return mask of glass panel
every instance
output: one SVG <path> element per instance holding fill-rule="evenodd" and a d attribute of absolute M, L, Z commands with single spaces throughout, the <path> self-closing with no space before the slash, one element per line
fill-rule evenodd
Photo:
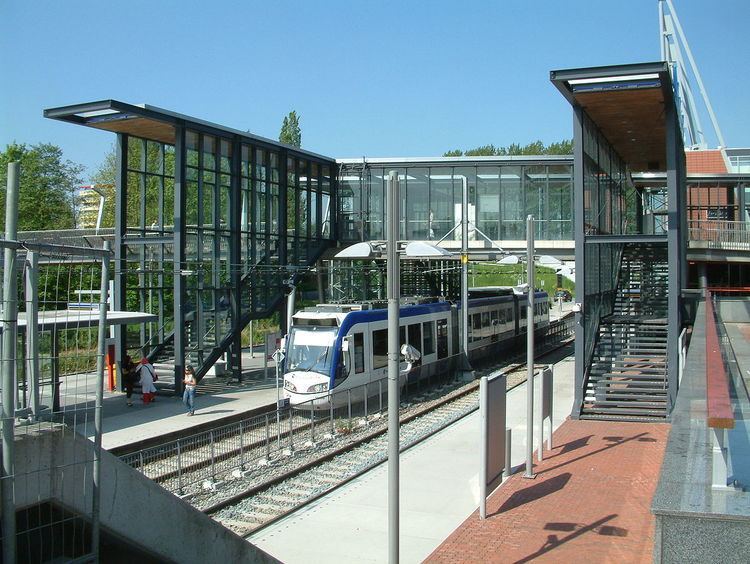
<path fill-rule="evenodd" d="M 408 239 L 425 240 L 434 238 L 434 231 L 430 234 L 429 184 L 429 168 L 409 168 L 406 174 L 406 207 L 403 213 L 406 223 L 406 235 Z"/>
<path fill-rule="evenodd" d="M 453 175 L 452 167 L 432 167 L 429 169 L 430 195 L 430 207 L 429 211 L 431 219 L 428 219 L 429 225 L 428 229 L 433 239 L 439 239 L 445 236 L 454 226 L 454 198 Z"/>
<path fill-rule="evenodd" d="M 522 188 L 522 169 L 518 166 L 502 166 L 500 172 L 501 208 L 501 233 L 500 238 L 504 240 L 525 240 L 525 219 L 524 214 L 525 206 Z"/>
<path fill-rule="evenodd" d="M 499 240 L 500 200 L 500 188 L 499 167 L 480 167 L 477 171 L 477 216 L 479 229 L 488 237 L 493 240 Z"/>

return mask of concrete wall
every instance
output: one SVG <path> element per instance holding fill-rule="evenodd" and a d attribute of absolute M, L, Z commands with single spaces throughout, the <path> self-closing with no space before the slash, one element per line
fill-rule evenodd
<path fill-rule="evenodd" d="M 741 490 L 712 488 L 712 432 L 707 425 L 706 388 L 706 318 L 705 303 L 699 303 L 690 346 L 676 404 L 672 414 L 671 428 L 660 473 L 660 478 L 650 507 L 656 523 L 653 558 L 656 563 L 746 562 L 750 553 L 750 493 Z M 729 433 L 729 445 L 747 442 L 745 426 L 738 426 Z"/>
<path fill-rule="evenodd" d="M 276 562 L 276 560 L 120 461 L 114 456 L 103 450 L 102 460 L 101 525 L 111 534 L 132 543 L 161 560 L 173 562 Z M 45 430 L 35 430 L 16 438 L 16 506 L 20 509 L 50 499 L 84 516 L 91 516 L 91 490 L 94 447 L 90 441 L 61 427 Z"/>

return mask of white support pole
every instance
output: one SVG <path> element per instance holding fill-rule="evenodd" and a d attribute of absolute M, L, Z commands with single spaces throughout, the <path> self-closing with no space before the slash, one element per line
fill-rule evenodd
<path fill-rule="evenodd" d="M 28 251 L 26 258 L 26 286 L 25 291 L 26 313 L 26 366 L 30 388 L 31 419 L 35 421 L 39 418 L 40 400 L 39 375 L 40 371 L 39 354 L 39 334 L 37 330 L 38 322 L 38 251 Z"/>
<path fill-rule="evenodd" d="M 109 268 L 110 258 L 105 254 L 102 258 L 102 266 L 100 292 L 98 339 L 95 408 L 94 412 L 95 442 L 95 455 L 93 463 L 92 520 L 92 551 L 95 562 L 99 561 L 100 528 L 101 482 L 102 432 L 105 360 L 106 348 L 106 325 L 108 304 L 107 299 L 107 292 L 109 285 Z M 104 251 L 110 252 L 110 241 L 104 241 Z"/>
<path fill-rule="evenodd" d="M 14 464 L 14 439 L 16 396 L 16 346 L 17 316 L 16 257 L 16 248 L 6 247 L 4 251 L 2 343 L 2 423 L 2 480 L 0 480 L 0 492 L 2 496 L 2 522 L 3 544 L 2 553 L 4 562 L 16 562 L 16 522 Z M 5 239 L 14 242 L 17 238 L 18 196 L 20 177 L 20 166 L 18 162 L 8 163 L 6 202 Z"/>
<path fill-rule="evenodd" d="M 462 240 L 461 249 L 461 309 L 461 370 L 466 371 L 472 370 L 468 360 L 468 331 L 470 322 L 468 312 L 468 180 L 464 175 L 462 178 L 462 198 L 461 231 Z"/>
<path fill-rule="evenodd" d="M 388 176 L 387 191 L 387 289 L 388 311 L 388 471 L 388 537 L 389 541 L 388 560 L 390 564 L 397 564 L 399 560 L 399 497 L 400 493 L 399 482 L 399 406 L 400 402 L 399 369 L 399 299 L 400 295 L 398 253 L 397 248 L 400 218 L 399 203 L 399 180 L 397 171 L 391 171 Z"/>
<path fill-rule="evenodd" d="M 534 478 L 533 467 L 533 431 L 534 423 L 533 419 L 534 409 L 534 220 L 532 215 L 528 215 L 526 224 L 527 236 L 527 280 L 528 284 L 527 301 L 527 381 L 526 385 L 527 391 L 527 404 L 526 463 L 525 478 Z"/>

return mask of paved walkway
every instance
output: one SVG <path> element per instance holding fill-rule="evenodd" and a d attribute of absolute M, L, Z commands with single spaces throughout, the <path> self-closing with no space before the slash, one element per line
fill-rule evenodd
<path fill-rule="evenodd" d="M 669 428 L 669 424 L 580 421 L 567 420 L 554 435 L 556 447 L 535 470 L 538 476 L 533 480 L 524 479 L 520 472 L 505 482 L 488 501 L 486 520 L 481 521 L 476 511 L 428 558 L 427 562 L 580 562 L 652 562 L 654 519 L 650 512 L 650 504 L 657 483 Z"/>
<path fill-rule="evenodd" d="M 401 500 L 401 562 L 421 562 L 478 508 L 479 434 L 479 415 L 475 412 L 439 434 L 409 450 L 400 459 Z M 372 471 L 252 537 L 250 541 L 285 563 L 344 562 L 386 562 L 388 552 L 387 465 L 383 464 Z M 512 390 L 507 397 L 507 425 L 512 428 L 513 442 L 512 463 L 521 464 L 525 456 L 526 416 L 526 384 Z M 573 395 L 574 366 L 572 355 L 555 365 L 555 395 L 553 420 L 558 426 L 570 413 Z"/>

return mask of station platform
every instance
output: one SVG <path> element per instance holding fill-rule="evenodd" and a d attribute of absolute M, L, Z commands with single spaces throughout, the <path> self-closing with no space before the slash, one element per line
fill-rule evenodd
<path fill-rule="evenodd" d="M 526 390 L 524 384 L 508 392 L 508 424 L 512 429 L 512 462 L 516 471 L 488 500 L 488 518 L 481 522 L 478 515 L 479 415 L 475 413 L 407 452 L 401 458 L 401 558 L 403 562 L 524 561 L 537 558 L 555 562 L 580 560 L 581 554 L 595 555 L 595 561 L 650 562 L 653 545 L 653 519 L 650 508 L 669 429 L 669 424 L 580 421 L 568 420 L 573 398 L 574 363 L 572 355 L 555 365 L 554 446 L 535 467 L 536 479 L 524 479 Z M 387 560 L 387 464 L 382 466 L 251 537 L 253 543 L 283 562 L 378 562 Z"/>
<path fill-rule="evenodd" d="M 206 377 L 199 383 L 195 400 L 195 415 L 189 418 L 180 397 L 175 396 L 169 387 L 172 374 L 160 374 L 160 379 L 156 384 L 159 391 L 156 401 L 147 405 L 142 403 L 140 394 L 136 393 L 132 396 L 133 406 L 128 408 L 125 393 L 105 391 L 102 422 L 103 428 L 102 444 L 105 449 L 119 455 L 128 451 L 148 447 L 151 443 L 167 441 L 176 436 L 198 432 L 221 421 L 232 422 L 272 408 L 276 405 L 275 363 L 270 359 L 265 370 L 262 353 L 257 349 L 253 355 L 249 349 L 243 351 L 243 382 L 226 377 Z M 76 405 L 87 405 L 91 409 L 94 392 L 92 379 L 62 378 L 62 399 L 67 402 L 66 411 L 77 413 Z M 84 426 L 88 437 L 94 437 L 93 418 L 89 417 L 91 421 Z"/>
<path fill-rule="evenodd" d="M 582 558 L 594 562 L 652 562 L 655 523 L 649 508 L 658 480 L 670 425 L 666 424 L 566 420 L 554 434 L 555 448 L 534 469 L 535 479 L 525 479 L 522 472 L 515 473 L 487 501 L 487 518 L 483 522 L 475 511 L 427 558 L 427 562 L 577 562 Z"/>

